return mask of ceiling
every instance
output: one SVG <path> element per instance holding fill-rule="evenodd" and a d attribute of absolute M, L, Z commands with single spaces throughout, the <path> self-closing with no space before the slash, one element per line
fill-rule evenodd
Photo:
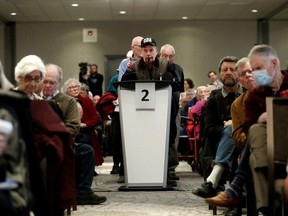
<path fill-rule="evenodd" d="M 276 20 L 288 20 L 288 0 L 0 0 L 0 22 L 54 22 L 79 21 L 78 18 L 83 18 L 87 21 L 108 21 L 131 20 L 180 20 L 184 16 L 188 17 L 188 20 L 255 20 L 265 18 Z M 122 10 L 128 11 L 124 16 L 118 13 Z M 72 7 L 71 3 L 78 3 L 79 7 Z M 252 13 L 251 9 L 257 9 L 259 13 Z M 17 16 L 11 16 L 10 12 L 16 12 Z"/>

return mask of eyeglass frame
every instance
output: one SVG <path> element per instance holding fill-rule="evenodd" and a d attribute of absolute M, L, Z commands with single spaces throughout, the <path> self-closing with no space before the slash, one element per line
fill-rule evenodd
<path fill-rule="evenodd" d="M 42 76 L 38 76 L 34 77 L 34 78 L 29 75 L 28 75 L 24 76 L 25 83 L 26 82 L 30 82 L 34 81 L 36 83 L 40 83 L 42 80 L 43 79 Z"/>
<path fill-rule="evenodd" d="M 73 86 L 67 87 L 67 90 L 71 90 L 69 91 L 74 90 L 80 90 L 80 85 L 77 85 Z"/>
<path fill-rule="evenodd" d="M 244 71 L 240 73 L 238 73 L 239 75 L 239 77 L 244 77 L 248 74 L 246 73 L 252 74 L 253 72 L 254 71 L 250 69 L 245 71 Z"/>

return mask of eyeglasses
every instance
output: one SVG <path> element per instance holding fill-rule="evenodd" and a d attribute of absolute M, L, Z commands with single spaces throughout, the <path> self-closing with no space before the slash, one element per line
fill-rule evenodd
<path fill-rule="evenodd" d="M 24 77 L 24 79 L 26 82 L 30 82 L 34 81 L 36 83 L 40 83 L 42 81 L 42 77 L 41 76 L 37 76 L 33 78 L 34 77 L 28 75 Z"/>
<path fill-rule="evenodd" d="M 135 45 L 137 44 L 133 45 L 134 46 L 141 47 L 141 45 Z"/>
<path fill-rule="evenodd" d="M 252 71 L 250 68 L 249 70 L 240 72 L 239 75 L 241 77 L 247 76 L 246 75 L 247 73 L 251 74 L 252 72 Z"/>
<path fill-rule="evenodd" d="M 78 85 L 74 86 L 71 86 L 66 89 L 70 90 L 79 90 L 80 88 L 80 86 Z"/>
<path fill-rule="evenodd" d="M 48 85 L 48 84 L 52 86 L 56 85 L 58 83 L 55 81 L 44 80 L 43 83 L 44 85 Z"/>

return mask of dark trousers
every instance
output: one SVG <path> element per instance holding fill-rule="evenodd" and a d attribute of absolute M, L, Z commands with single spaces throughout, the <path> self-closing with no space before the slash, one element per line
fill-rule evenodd
<path fill-rule="evenodd" d="M 246 176 L 250 173 L 249 170 L 250 170 L 249 161 L 250 153 L 249 144 L 250 143 L 246 142 L 246 146 L 245 144 L 243 151 L 242 149 L 241 157 L 238 167 L 236 170 L 235 174 L 239 173 L 246 177 L 248 177 Z"/>
<path fill-rule="evenodd" d="M 92 192 L 91 186 L 93 181 L 94 171 L 95 162 L 93 149 L 90 145 L 82 143 L 76 143 L 75 151 L 76 161 L 76 188 L 77 194 L 82 193 L 88 193 Z"/>
<path fill-rule="evenodd" d="M 119 174 L 120 176 L 124 175 L 123 155 L 122 148 L 122 139 L 121 134 L 120 119 L 119 112 L 114 112 L 111 116 L 112 120 L 111 125 L 111 131 L 113 151 L 113 160 L 114 164 L 120 164 Z"/>

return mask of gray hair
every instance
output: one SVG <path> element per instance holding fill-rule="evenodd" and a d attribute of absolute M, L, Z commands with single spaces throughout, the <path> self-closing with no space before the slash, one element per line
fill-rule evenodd
<path fill-rule="evenodd" d="M 173 46 L 169 44 L 166 44 L 162 46 L 160 50 L 160 53 L 162 53 L 164 49 L 171 49 L 174 55 L 175 55 L 175 50 Z"/>
<path fill-rule="evenodd" d="M 57 69 L 58 73 L 58 78 L 59 84 L 63 79 L 63 72 L 62 68 L 55 64 L 48 63 L 50 64 L 46 64 L 46 67 L 55 67 Z"/>
<path fill-rule="evenodd" d="M 248 55 L 248 58 L 251 58 L 252 55 L 259 55 L 268 59 L 277 59 L 279 61 L 278 55 L 277 54 L 273 47 L 269 45 L 263 44 L 259 45 L 257 45 L 253 47 L 250 51 Z"/>
<path fill-rule="evenodd" d="M 238 68 L 241 67 L 245 66 L 247 63 L 248 61 L 249 63 L 249 59 L 246 57 L 244 57 L 239 60 L 238 61 L 235 66 L 235 70 L 238 71 Z"/>
<path fill-rule="evenodd" d="M 66 94 L 68 89 L 68 86 L 71 82 L 75 82 L 78 86 L 79 85 L 80 88 L 81 84 L 76 78 L 69 78 L 69 79 L 65 81 L 61 89 L 61 92 Z"/>
<path fill-rule="evenodd" d="M 15 68 L 15 73 L 14 73 L 16 82 L 17 81 L 18 83 L 20 79 L 18 78 L 23 77 L 35 70 L 40 71 L 42 78 L 44 78 L 45 74 L 45 66 L 42 60 L 38 56 L 34 55 L 30 55 L 23 57 L 18 63 Z"/>
<path fill-rule="evenodd" d="M 198 86 L 196 89 L 196 94 L 200 93 L 199 92 L 199 91 L 204 90 L 205 91 L 207 87 L 205 86 Z"/>

